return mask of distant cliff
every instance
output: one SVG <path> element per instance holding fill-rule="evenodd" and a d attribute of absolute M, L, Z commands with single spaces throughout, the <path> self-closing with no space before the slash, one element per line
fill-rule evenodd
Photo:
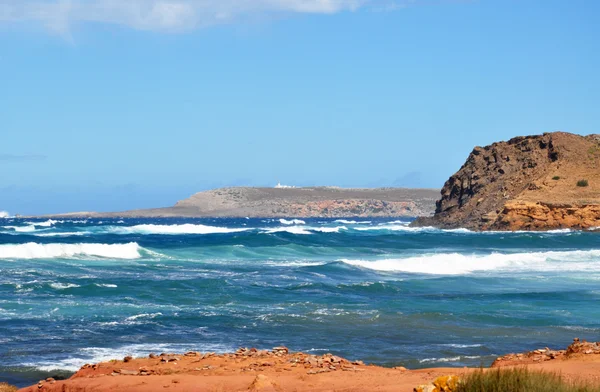
<path fill-rule="evenodd" d="M 52 217 L 76 216 L 81 217 L 286 217 L 405 217 L 425 216 L 433 214 L 438 191 L 430 189 L 382 188 L 372 189 L 349 189 L 332 187 L 284 188 L 231 187 L 212 190 L 198 193 L 187 199 L 178 202 L 172 207 L 109 213 L 83 212 L 56 215 Z"/>
<path fill-rule="evenodd" d="M 583 136 L 561 132 L 556 132 L 535 136 L 517 137 L 505 142 L 500 142 L 484 147 L 475 147 L 462 167 L 445 184 L 441 191 L 441 197 L 436 203 L 436 211 L 434 217 L 417 219 L 413 226 L 433 226 L 445 228 L 455 228 L 462 227 L 477 230 L 542 230 L 566 228 L 589 229 L 600 226 L 600 135 Z"/>

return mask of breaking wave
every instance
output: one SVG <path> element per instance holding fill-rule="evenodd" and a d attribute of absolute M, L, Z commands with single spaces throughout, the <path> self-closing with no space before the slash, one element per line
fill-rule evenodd
<path fill-rule="evenodd" d="M 10 218 L 10 214 L 6 211 L 0 211 L 0 218 Z"/>
<path fill-rule="evenodd" d="M 37 228 L 33 225 L 28 225 L 30 226 L 3 226 L 3 228 L 12 231 L 19 233 L 26 233 L 35 232 Z"/>
<path fill-rule="evenodd" d="M 16 244 L 0 245 L 0 259 L 41 259 L 64 258 L 91 257 L 118 259 L 136 259 L 141 257 L 140 251 L 143 249 L 137 243 L 119 244 L 48 244 L 26 243 L 24 244 Z"/>
<path fill-rule="evenodd" d="M 42 222 L 24 222 L 27 224 L 40 227 L 50 227 L 56 224 L 57 223 L 63 223 L 66 221 L 57 221 L 50 219 L 49 220 Z"/>
<path fill-rule="evenodd" d="M 313 234 L 313 233 L 306 229 L 301 227 L 293 226 L 289 226 L 291 227 L 282 227 L 270 229 L 266 230 L 265 233 L 270 234 L 278 233 L 281 232 L 285 232 L 293 234 L 299 234 L 306 235 Z"/>
<path fill-rule="evenodd" d="M 338 220 L 333 221 L 337 223 L 348 224 L 369 224 L 372 222 L 370 221 L 359 221 L 342 219 L 338 219 Z"/>
<path fill-rule="evenodd" d="M 305 221 L 298 219 L 287 220 L 285 219 L 279 219 L 279 221 L 281 224 L 288 225 L 296 225 L 305 224 Z"/>
<path fill-rule="evenodd" d="M 143 224 L 129 227 L 111 227 L 109 231 L 118 234 L 168 234 L 172 235 L 185 234 L 208 234 L 231 233 L 246 231 L 250 229 L 244 228 L 233 228 L 209 226 L 200 224 L 161 225 L 151 224 Z"/>
<path fill-rule="evenodd" d="M 555 251 L 505 254 L 495 253 L 484 255 L 465 255 L 457 253 L 447 253 L 433 254 L 404 258 L 377 260 L 373 261 L 363 260 L 350 260 L 344 259 L 339 261 L 349 265 L 384 272 L 398 272 L 443 275 L 462 275 L 475 272 L 496 271 L 544 271 L 548 272 L 557 271 L 597 271 L 600 267 L 600 250 L 592 250 L 584 251 L 578 250 L 576 251 Z"/>
<path fill-rule="evenodd" d="M 137 357 L 144 357 L 151 353 L 164 352 L 183 352 L 193 350 L 201 350 L 205 352 L 230 352 L 235 351 L 235 347 L 230 345 L 211 343 L 194 344 L 190 343 L 160 343 L 156 344 L 133 344 L 115 348 L 105 347 L 84 347 L 75 352 L 72 357 L 59 359 L 53 358 L 52 360 L 40 359 L 34 362 L 27 362 L 22 364 L 22 366 L 35 368 L 39 370 L 48 372 L 60 370 L 75 372 L 81 368 L 81 366 L 87 363 L 94 363 L 105 362 L 113 359 L 130 355 Z"/>

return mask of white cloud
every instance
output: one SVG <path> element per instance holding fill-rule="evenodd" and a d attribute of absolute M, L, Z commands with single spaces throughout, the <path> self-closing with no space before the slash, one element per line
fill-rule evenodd
<path fill-rule="evenodd" d="M 92 22 L 119 25 L 141 30 L 152 30 L 172 32 L 186 31 L 205 26 L 230 22 L 245 15 L 260 13 L 315 13 L 330 14 L 346 11 L 353 11 L 363 7 L 376 7 L 383 5 L 405 4 L 416 0 L 0 0 L 0 24 L 27 23 L 37 23 L 57 32 L 66 33 L 73 24 Z"/>

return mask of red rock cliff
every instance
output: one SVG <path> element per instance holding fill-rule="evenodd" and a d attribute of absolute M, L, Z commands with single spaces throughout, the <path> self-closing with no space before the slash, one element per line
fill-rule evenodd
<path fill-rule="evenodd" d="M 436 214 L 430 218 L 421 218 L 414 222 L 415 226 L 433 226 L 445 228 L 463 227 L 476 230 L 543 230 L 564 228 L 591 229 L 600 226 L 600 135 L 583 136 L 561 132 L 556 132 L 535 136 L 517 137 L 505 142 L 500 142 L 484 147 L 475 147 L 462 167 L 445 184 L 441 192 L 441 198 L 436 202 Z"/>

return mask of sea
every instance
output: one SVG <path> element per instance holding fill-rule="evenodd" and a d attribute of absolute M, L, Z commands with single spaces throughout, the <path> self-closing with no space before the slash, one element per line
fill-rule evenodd
<path fill-rule="evenodd" d="M 546 347 L 564 348 L 576 337 L 597 341 L 600 333 L 600 233 L 565 230 L 542 232 L 484 232 L 409 227 L 410 219 L 87 219 L 43 220 L 1 218 L 0 229 L 0 380 L 24 387 L 48 376 L 68 377 L 82 365 L 131 355 L 138 356 L 164 352 L 231 352 L 240 347 L 270 348 L 285 344 L 290 350 L 318 354 L 329 353 L 386 367 L 489 366 L 498 355 Z"/>

